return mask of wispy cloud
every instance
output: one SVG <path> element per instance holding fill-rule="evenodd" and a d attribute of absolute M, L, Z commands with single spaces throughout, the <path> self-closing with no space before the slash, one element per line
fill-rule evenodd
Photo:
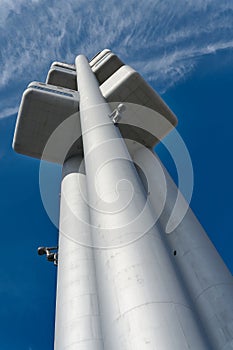
<path fill-rule="evenodd" d="M 0 119 L 3 118 L 9 117 L 17 113 L 18 109 L 18 105 L 17 107 L 11 107 L 0 110 Z"/>
<path fill-rule="evenodd" d="M 51 61 L 58 60 L 73 62 L 77 53 L 84 53 L 90 58 L 99 50 L 108 47 L 117 53 L 129 64 L 136 68 L 162 92 L 187 75 L 193 70 L 197 61 L 201 56 L 225 49 L 233 48 L 232 34 L 233 12 L 233 2 L 229 0 L 222 2 L 215 0 L 181 0 L 175 3 L 171 0 L 149 0 L 145 1 L 133 0 L 124 1 L 106 0 L 100 3 L 96 0 L 84 1 L 62 0 L 58 1 L 52 0 L 20 0 L 16 2 L 12 0 L 1 0 L 0 5 L 0 25 L 2 29 L 0 35 L 0 41 L 1 49 L 0 54 L 1 72 L 0 89 L 5 92 L 6 88 L 15 95 L 17 89 L 12 90 L 12 86 L 24 87 L 29 80 L 44 80 Z M 6 109 L 13 107 L 10 105 L 5 105 Z"/>

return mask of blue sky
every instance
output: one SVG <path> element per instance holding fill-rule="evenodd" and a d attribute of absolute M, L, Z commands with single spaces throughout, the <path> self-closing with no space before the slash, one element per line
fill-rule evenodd
<path fill-rule="evenodd" d="M 233 194 L 232 180 L 233 176 L 232 156 L 233 116 L 232 110 L 233 58 L 233 2 L 216 0 L 176 1 L 171 0 L 123 1 L 105 0 L 100 3 L 95 0 L 86 1 L 17 0 L 1 0 L 0 5 L 0 60 L 1 68 L 0 91 L 1 96 L 0 113 L 0 208 L 1 218 L 0 225 L 1 243 L 0 266 L 0 330 L 1 348 L 5 350 L 52 350 L 55 298 L 56 268 L 38 256 L 36 250 L 39 245 L 53 245 L 57 240 L 57 229 L 50 221 L 42 205 L 39 189 L 39 161 L 15 154 L 11 149 L 11 145 L 17 111 L 22 93 L 29 82 L 35 80 L 44 81 L 51 62 L 57 60 L 73 63 L 77 53 L 84 53 L 90 58 L 102 48 L 110 48 L 120 56 L 123 61 L 137 69 L 163 97 L 179 119 L 178 129 L 190 152 L 194 170 L 194 190 L 191 206 L 231 271 L 233 271 L 233 260 L 232 256 L 233 240 L 232 230 Z M 163 161 L 175 177 L 174 165 L 163 146 L 159 146 L 158 151 Z M 58 204 L 59 194 L 53 201 Z"/>

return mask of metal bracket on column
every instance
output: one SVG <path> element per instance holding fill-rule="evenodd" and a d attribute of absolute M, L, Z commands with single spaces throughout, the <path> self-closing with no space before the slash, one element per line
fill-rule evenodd
<path fill-rule="evenodd" d="M 119 121 L 122 117 L 122 111 L 123 113 L 126 109 L 125 105 L 122 103 L 120 103 L 112 112 L 109 116 L 109 117 L 115 125 L 117 125 Z"/>
<path fill-rule="evenodd" d="M 58 263 L 58 251 L 57 253 L 58 247 L 39 247 L 37 251 L 38 251 L 38 255 L 46 255 L 47 261 L 53 262 L 57 267 Z M 56 252 L 53 252 L 54 251 Z"/>

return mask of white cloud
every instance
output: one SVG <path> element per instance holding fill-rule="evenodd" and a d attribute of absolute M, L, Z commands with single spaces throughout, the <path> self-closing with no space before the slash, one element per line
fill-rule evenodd
<path fill-rule="evenodd" d="M 0 111 L 0 119 L 3 118 L 9 117 L 12 116 L 18 112 L 18 107 L 9 107 Z"/>
<path fill-rule="evenodd" d="M 16 0 L 18 1 L 10 0 L 0 0 L 0 27 L 4 28 L 6 24 L 8 18 L 13 14 L 21 15 L 22 7 L 31 6 L 31 5 L 39 3 L 41 0 Z"/>
<path fill-rule="evenodd" d="M 7 88 L 11 91 L 13 85 L 17 84 L 25 87 L 30 80 L 44 80 L 51 61 L 58 60 L 73 62 L 77 53 L 84 53 L 90 58 L 97 52 L 107 47 L 111 49 L 121 56 L 124 61 L 136 68 L 162 92 L 190 73 L 201 56 L 215 52 L 219 50 L 232 48 L 233 1 L 204 0 L 181 0 L 177 2 L 170 0 L 149 0 L 145 1 L 133 0 L 122 1 L 118 0 L 107 0 L 100 2 L 96 0 L 84 1 L 62 0 L 58 1 L 52 0 L 21 0 L 16 2 L 12 0 L 0 0 L 0 24 L 4 30 L 0 31 L 0 63 L 2 68 L 1 72 L 0 87 L 4 94 Z"/>

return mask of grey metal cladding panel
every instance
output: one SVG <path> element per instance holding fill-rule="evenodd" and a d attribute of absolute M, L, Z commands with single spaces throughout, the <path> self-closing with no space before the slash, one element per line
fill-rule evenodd
<path fill-rule="evenodd" d="M 77 85 L 76 72 L 68 70 L 64 71 L 59 69 L 51 69 L 48 73 L 46 81 L 47 84 L 63 87 L 74 90 L 77 90 Z"/>
<path fill-rule="evenodd" d="M 143 145 L 146 147 L 150 148 L 154 146 L 157 142 L 159 142 L 158 138 L 151 134 L 147 131 L 140 128 L 136 126 L 125 124 L 120 124 L 119 122 L 119 127 L 121 134 L 124 139 L 129 139 L 134 141 L 134 140 Z"/>
<path fill-rule="evenodd" d="M 76 73 L 70 70 L 54 67 L 48 72 L 46 83 L 57 86 L 68 88 L 73 90 L 77 90 L 77 84 Z M 97 61 L 96 65 L 93 67 L 93 71 L 100 85 L 119 69 L 123 64 L 123 63 L 116 55 L 112 55 L 103 60 L 99 65 Z"/>
<path fill-rule="evenodd" d="M 51 94 L 47 94 L 40 91 L 35 91 L 32 89 L 27 89 L 23 95 L 17 119 L 13 145 L 14 150 L 19 153 L 24 154 L 38 158 L 41 158 L 45 146 L 50 136 L 59 125 L 72 114 L 78 111 L 79 105 L 78 100 L 67 98 L 63 96 L 51 96 Z"/>
<path fill-rule="evenodd" d="M 162 99 L 142 77 L 139 73 L 136 72 L 132 74 L 129 74 L 126 80 L 122 79 L 123 78 L 119 79 L 119 86 L 117 82 L 113 82 L 114 89 L 104 88 L 109 84 L 107 80 L 102 87 L 103 94 L 107 99 L 108 101 L 115 102 L 115 101 L 132 103 L 142 105 L 152 109 L 157 112 L 158 112 L 168 120 L 170 121 L 173 126 L 177 126 L 177 118 Z M 113 76 L 109 78 L 109 80 L 113 78 Z M 115 74 L 119 74 L 117 71 Z"/>
<path fill-rule="evenodd" d="M 76 71 L 75 65 L 73 64 L 68 64 L 64 62 L 60 62 L 56 61 L 52 63 L 50 68 L 53 69 L 55 67 L 63 69 L 67 69 L 72 71 Z"/>
<path fill-rule="evenodd" d="M 117 103 L 124 102 L 132 104 L 127 106 L 127 111 L 124 116 L 124 122 L 118 124 L 122 135 L 125 139 L 137 140 L 136 141 L 150 148 L 155 146 L 158 142 L 161 139 L 176 125 L 177 119 L 158 95 L 144 80 L 138 73 L 128 66 L 123 66 L 107 80 L 100 87 L 103 94 L 107 101 L 112 103 L 112 107 L 116 108 Z M 172 124 L 162 122 L 153 111 L 157 112 Z M 134 121 L 138 120 L 142 120 L 141 127 L 134 125 Z M 146 111 L 139 106 L 144 106 L 148 108 Z M 147 125 L 146 129 L 143 127 L 145 122 Z M 151 130 L 151 133 L 147 130 Z M 127 126 L 127 121 L 129 122 Z"/>
<path fill-rule="evenodd" d="M 148 98 L 145 104 L 147 107 L 157 111 L 158 112 L 169 120 L 173 126 L 176 126 L 177 124 L 177 118 L 167 105 L 157 93 L 148 85 L 148 87 L 144 94 L 146 94 Z"/>
<path fill-rule="evenodd" d="M 111 53 L 111 50 L 107 49 L 105 49 L 99 52 L 91 59 L 89 63 L 91 68 L 101 59 L 109 53 Z"/>
<path fill-rule="evenodd" d="M 97 80 L 98 80 L 100 85 L 105 81 L 113 74 L 122 66 L 123 66 L 123 62 L 115 55 L 111 55 L 108 60 L 104 61 L 103 60 L 103 65 L 100 64 L 98 67 L 98 62 L 92 69 L 96 76 Z"/>

